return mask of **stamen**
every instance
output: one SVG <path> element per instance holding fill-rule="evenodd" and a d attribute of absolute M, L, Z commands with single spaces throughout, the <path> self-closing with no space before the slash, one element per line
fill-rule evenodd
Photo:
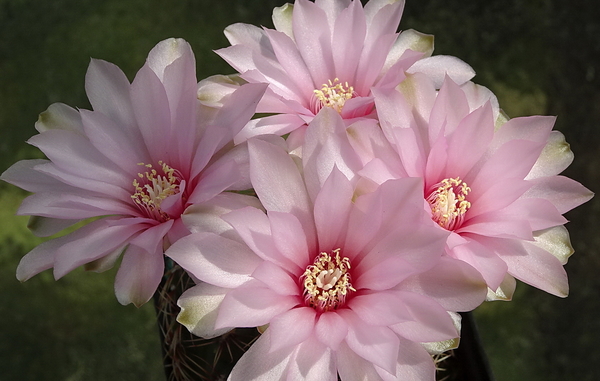
<path fill-rule="evenodd" d="M 182 177 L 180 173 L 162 161 L 159 162 L 161 174 L 150 164 L 138 163 L 138 165 L 143 166 L 147 169 L 144 173 L 138 173 L 139 180 L 134 178 L 133 183 L 135 192 L 131 197 L 138 208 L 144 212 L 149 217 L 162 222 L 169 220 L 171 217 L 160 208 L 162 201 L 168 197 L 180 193 L 179 185 Z"/>
<path fill-rule="evenodd" d="M 346 257 L 340 257 L 340 249 L 338 248 L 329 253 L 321 252 L 315 259 L 314 263 L 308 266 L 303 274 L 300 278 L 304 286 L 304 295 L 305 303 L 320 312 L 334 310 L 343 305 L 347 296 L 351 292 L 356 291 L 352 286 L 350 279 L 350 260 Z"/>
<path fill-rule="evenodd" d="M 429 195 L 426 199 L 430 205 L 432 212 L 432 219 L 442 227 L 448 230 L 453 230 L 461 226 L 465 214 L 471 206 L 470 202 L 466 200 L 466 197 L 472 189 L 458 177 L 456 178 L 448 178 L 433 186 L 434 190 Z"/>
<path fill-rule="evenodd" d="M 349 86 L 348 82 L 341 83 L 337 77 L 333 81 L 329 80 L 327 84 L 323 84 L 320 90 L 314 90 L 314 95 L 311 101 L 311 106 L 315 115 L 323 107 L 329 107 L 334 109 L 339 113 L 341 113 L 346 101 L 356 96 L 353 86 Z"/>

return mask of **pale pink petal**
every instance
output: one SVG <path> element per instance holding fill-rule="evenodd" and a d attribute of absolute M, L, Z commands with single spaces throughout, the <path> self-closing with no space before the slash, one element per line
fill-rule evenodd
<path fill-rule="evenodd" d="M 335 248 L 340 247 L 344 238 L 344 234 L 347 228 L 347 224 L 348 218 L 352 204 L 352 200 L 354 193 L 353 187 L 346 177 L 335 166 L 332 172 L 323 185 L 315 200 L 314 212 L 315 224 L 317 230 L 319 246 L 322 248 Z"/>
<path fill-rule="evenodd" d="M 171 112 L 176 110 L 170 110 L 166 91 L 158 76 L 148 65 L 144 65 L 138 72 L 134 80 L 131 85 L 131 98 L 137 123 L 145 143 L 152 156 L 158 161 L 170 157 L 168 147 L 171 135 Z"/>
<path fill-rule="evenodd" d="M 340 344 L 345 338 L 348 332 L 348 326 L 344 319 L 335 311 L 331 311 L 320 314 L 315 325 L 315 335 L 319 341 L 333 350 L 337 350 Z"/>
<path fill-rule="evenodd" d="M 282 66 L 286 73 L 293 74 L 289 78 L 289 82 L 288 87 L 294 90 L 297 99 L 301 101 L 304 105 L 308 105 L 313 91 L 318 84 L 314 84 L 307 67 L 294 42 L 289 36 L 281 32 L 273 30 L 265 29 L 265 32 L 269 39 L 273 47 L 277 60 Z"/>
<path fill-rule="evenodd" d="M 129 81 L 123 72 L 114 64 L 101 60 L 92 59 L 89 65 L 85 80 L 86 93 L 93 109 L 111 119 L 113 123 L 119 124 L 122 129 L 122 134 L 132 137 L 138 136 L 137 132 L 131 102 L 129 96 Z"/>
<path fill-rule="evenodd" d="M 505 276 L 507 270 L 507 266 L 505 262 L 497 256 L 493 250 L 494 248 L 484 242 L 483 244 L 471 238 L 466 244 L 458 245 L 451 249 L 451 256 L 467 263 L 476 269 L 482 276 L 490 288 L 494 290 L 501 284 Z M 478 241 L 481 238 L 477 237 Z"/>
<path fill-rule="evenodd" d="M 315 4 L 306 0 L 299 0 L 294 3 L 293 22 L 293 30 L 296 43 L 305 63 L 306 63 L 315 84 L 327 83 L 329 79 L 333 80 L 335 77 L 334 65 L 331 50 L 331 33 L 325 12 Z"/>
<path fill-rule="evenodd" d="M 309 256 L 317 247 L 308 247 L 307 243 L 306 234 L 302 226 L 296 217 L 292 214 L 273 211 L 267 213 L 270 221 L 271 231 L 275 246 L 282 255 L 296 264 L 301 268 L 305 267 L 310 261 Z"/>
<path fill-rule="evenodd" d="M 391 326 L 402 321 L 407 320 L 411 318 L 410 312 L 402 302 L 398 298 L 395 293 L 389 291 L 387 292 L 378 292 L 374 293 L 357 295 L 351 298 L 347 305 L 352 311 L 356 313 L 364 323 L 373 326 Z"/>
<path fill-rule="evenodd" d="M 272 49 L 269 44 L 269 40 L 265 38 L 265 34 L 263 29 L 250 24 L 236 23 L 225 27 L 224 34 L 232 46 L 240 44 L 246 45 L 256 50 L 266 50 L 266 54 L 270 53 L 269 57 L 274 58 L 273 55 Z"/>
<path fill-rule="evenodd" d="M 346 321 L 349 327 L 346 342 L 351 349 L 360 356 L 367 360 L 391 373 L 395 370 L 399 346 L 399 340 L 395 333 L 386 327 L 378 326 L 371 326 L 366 324 L 353 312 L 347 309 L 342 311 L 341 315 Z"/>
<path fill-rule="evenodd" d="M 282 268 L 268 261 L 263 261 L 251 274 L 252 278 L 256 279 L 262 282 L 271 289 L 277 293 L 283 295 L 300 295 L 299 277 L 301 273 L 299 270 L 297 274 L 291 274 Z"/>
<path fill-rule="evenodd" d="M 141 232 L 135 237 L 128 241 L 130 244 L 135 245 L 150 253 L 159 252 L 163 253 L 163 242 L 164 238 L 172 227 L 174 223 L 172 219 L 148 228 Z"/>
<path fill-rule="evenodd" d="M 253 51 L 250 46 L 238 44 L 217 50 L 214 52 L 217 54 L 236 70 L 240 73 L 244 73 L 250 70 L 255 70 L 256 66 L 254 62 L 254 56 Z"/>
<path fill-rule="evenodd" d="M 490 147 L 492 149 L 500 147 L 503 144 L 511 140 L 520 139 L 543 143 L 547 141 L 555 122 L 556 117 L 548 116 L 532 116 L 528 117 L 522 117 L 510 119 L 509 121 L 504 124 L 495 132 L 493 141 Z"/>
<path fill-rule="evenodd" d="M 283 135 L 296 129 L 305 124 L 305 121 L 296 115 L 280 114 L 282 115 L 275 115 L 254 119 L 249 122 L 235 138 L 234 143 L 238 144 L 249 139 L 254 136 L 270 134 Z"/>
<path fill-rule="evenodd" d="M 548 141 L 531 170 L 527 175 L 525 179 L 535 179 L 540 177 L 544 177 L 557 175 L 567 168 L 571 163 L 573 161 L 574 155 L 565 139 L 564 135 L 558 131 L 552 131 L 549 136 Z"/>
<path fill-rule="evenodd" d="M 429 121 L 429 133 L 430 143 L 435 142 L 442 131 L 445 131 L 445 136 L 453 132 L 460 122 L 469 112 L 469 106 L 464 93 L 456 83 L 446 76 L 440 89 L 439 93 L 431 110 Z"/>
<path fill-rule="evenodd" d="M 436 371 L 431 356 L 420 344 L 399 337 L 400 345 L 398 356 L 398 361 L 395 373 L 391 375 L 383 369 L 375 365 L 376 372 L 381 376 L 383 381 L 412 380 L 434 380 Z"/>
<path fill-rule="evenodd" d="M 359 158 L 348 141 L 345 124 L 339 114 L 333 108 L 325 107 L 318 114 L 309 125 L 306 132 L 302 155 L 306 187 L 313 201 L 335 165 L 347 178 L 352 179 L 356 171 L 362 168 Z"/>
<path fill-rule="evenodd" d="M 343 81 L 349 81 L 353 80 L 356 72 L 367 31 L 365 15 L 360 2 L 353 1 L 343 10 L 336 17 L 332 31 L 332 41 L 336 41 L 331 46 L 336 77 Z"/>
<path fill-rule="evenodd" d="M 47 237 L 53 235 L 74 224 L 80 221 L 79 219 L 75 219 L 71 220 L 67 219 L 52 218 L 32 215 L 28 221 L 27 228 L 35 235 L 39 237 Z"/>
<path fill-rule="evenodd" d="M 215 329 L 215 325 L 218 309 L 228 289 L 202 282 L 184 292 L 177 301 L 177 305 L 181 308 L 176 321 L 183 325 L 192 333 L 197 336 L 208 339 L 222 335 L 232 328 L 227 327 L 219 329 Z"/>
<path fill-rule="evenodd" d="M 566 273 L 560 261 L 556 257 L 545 250 L 529 242 L 522 242 L 523 249 L 526 251 L 527 255 L 502 255 L 501 257 L 508 266 L 508 272 L 516 278 L 524 282 L 549 293 L 561 297 L 565 297 L 568 295 L 569 287 Z"/>
<path fill-rule="evenodd" d="M 469 174 L 465 179 L 470 187 L 475 190 L 480 189 L 486 189 L 491 184 L 505 181 L 508 179 L 524 179 L 538 158 L 543 147 L 541 144 L 525 140 L 512 140 L 503 145 L 490 157 L 485 162 L 477 172 L 476 174 Z"/>
<path fill-rule="evenodd" d="M 396 294 L 399 303 L 403 304 L 403 308 L 408 310 L 409 318 L 390 327 L 394 332 L 407 339 L 414 342 L 435 342 L 453 339 L 459 336 L 459 333 L 455 327 L 452 319 L 446 309 L 429 297 L 406 291 L 397 291 Z"/>
<path fill-rule="evenodd" d="M 193 274 L 196 278 L 220 287 L 232 288 L 240 285 L 251 279 L 250 275 L 262 261 L 246 246 L 236 241 L 211 233 L 196 233 L 178 240 L 167 250 L 166 255 L 170 257 L 187 271 Z"/>
<path fill-rule="evenodd" d="M 132 303 L 138 307 L 144 304 L 151 298 L 158 286 L 162 278 L 164 270 L 164 258 L 162 254 L 162 249 L 155 252 L 148 252 L 134 245 L 130 245 L 125 253 L 115 280 L 115 293 L 119 302 L 124 305 Z"/>
<path fill-rule="evenodd" d="M 567 221 L 550 201 L 539 198 L 522 198 L 517 200 L 508 207 L 498 212 L 497 214 L 501 219 L 508 218 L 512 218 L 518 220 L 524 220 L 529 223 L 532 231 L 546 229 L 555 226 L 565 224 Z"/>
<path fill-rule="evenodd" d="M 97 259 L 112 252 L 116 248 L 121 246 L 130 239 L 133 235 L 148 226 L 141 224 L 137 224 L 126 226 L 108 226 L 109 218 L 94 221 L 70 234 L 72 238 L 58 249 L 55 254 L 54 273 L 55 278 L 58 279 L 79 266 Z"/>
<path fill-rule="evenodd" d="M 451 258 L 447 256 L 443 256 L 435 267 L 423 273 L 416 274 L 410 277 L 401 284 L 403 290 L 410 291 L 426 295 L 436 301 L 447 310 L 452 311 L 469 311 L 474 309 L 484 301 L 486 296 L 487 285 L 479 272 L 465 262 Z"/>
<path fill-rule="evenodd" d="M 91 182 L 95 180 L 98 183 L 103 183 L 114 188 L 118 186 L 124 187 L 130 185 L 133 179 L 127 174 L 115 167 L 113 162 L 104 156 L 92 145 L 88 139 L 78 134 L 63 130 L 50 130 L 41 134 L 36 135 L 29 139 L 29 143 L 37 147 L 44 152 L 56 167 L 63 171 Z M 77 166 L 72 164 L 77 162 Z"/>
<path fill-rule="evenodd" d="M 310 201 L 303 181 L 293 160 L 283 149 L 265 141 L 254 139 L 248 143 L 250 158 L 250 174 L 252 183 L 257 194 L 266 209 L 275 211 L 293 213 L 301 223 L 306 235 L 309 248 L 314 246 L 315 234 Z"/>
<path fill-rule="evenodd" d="M 342 343 L 336 353 L 336 359 L 338 372 L 342 381 L 363 381 L 367 380 L 372 381 L 383 381 L 383 379 L 378 375 L 372 362 L 366 360 L 355 353 L 346 343 Z"/>
<path fill-rule="evenodd" d="M 361 265 L 361 270 L 360 274 L 353 282 L 356 287 L 374 290 L 386 290 L 395 286 L 409 276 L 418 271 L 410 262 L 398 255 L 390 254 L 387 258 L 376 261 L 376 263 L 365 271 L 362 267 L 367 265 Z"/>
<path fill-rule="evenodd" d="M 456 57 L 441 55 L 437 55 L 423 59 L 414 64 L 408 71 L 410 74 L 420 72 L 424 73 L 435 82 L 436 88 L 440 88 L 442 85 L 446 76 L 450 78 L 456 83 L 460 85 L 470 80 L 475 76 L 475 72 L 472 67 L 463 61 Z"/>
<path fill-rule="evenodd" d="M 287 376 L 289 380 L 318 381 L 337 381 L 337 372 L 335 359 L 333 355 L 333 351 L 320 343 L 313 337 L 309 338 L 298 346 L 292 359 L 288 367 Z M 273 334 L 271 339 L 274 340 Z"/>
<path fill-rule="evenodd" d="M 274 263 L 293 273 L 298 272 L 299 266 L 281 254 L 273 242 L 269 218 L 262 211 L 252 207 L 248 207 L 241 209 L 235 210 L 223 216 L 223 219 L 229 223 L 236 231 L 245 244 L 259 257 L 263 259 Z"/>
<path fill-rule="evenodd" d="M 293 308 L 299 304 L 300 298 L 296 296 L 281 295 L 264 286 L 261 282 L 251 280 L 243 286 L 231 290 L 225 297 L 221 304 L 215 326 L 216 328 L 231 327 L 255 327 L 264 325 L 272 321 L 274 317 L 283 313 Z"/>
<path fill-rule="evenodd" d="M 84 110 L 80 110 L 82 121 L 86 135 L 90 141 L 101 153 L 126 172 L 132 175 L 143 171 L 139 163 L 150 163 L 150 156 L 147 149 L 143 143 L 141 136 L 136 136 L 133 129 L 124 126 L 116 123 L 101 113 Z M 138 135 L 140 131 L 136 131 Z"/>
<path fill-rule="evenodd" d="M 316 311 L 310 307 L 298 307 L 282 313 L 271 320 L 268 328 L 271 332 L 271 352 L 276 351 L 280 349 L 298 345 L 307 340 L 313 334 L 316 317 Z"/>
<path fill-rule="evenodd" d="M 593 193 L 578 182 L 563 176 L 541 177 L 531 181 L 534 185 L 522 196 L 528 198 L 536 198 L 545 199 L 549 201 L 557 208 L 560 213 L 564 213 L 588 201 L 593 197 Z"/>
<path fill-rule="evenodd" d="M 494 122 L 492 114 L 491 104 L 487 103 L 471 113 L 461 120 L 455 131 L 448 138 L 447 164 L 446 168 L 447 174 L 467 174 L 475 164 L 482 156 L 486 150 L 494 135 Z"/>
<path fill-rule="evenodd" d="M 296 348 L 292 347 L 273 352 L 269 352 L 271 340 L 269 329 L 258 338 L 234 366 L 228 379 L 230 381 L 277 381 L 282 380 L 284 376 L 292 355 Z"/>
<path fill-rule="evenodd" d="M 42 159 L 33 159 L 29 160 L 22 160 L 15 163 L 3 172 L 0 176 L 0 180 L 10 183 L 29 192 L 50 191 L 58 191 L 70 188 L 70 186 L 66 185 L 53 177 L 40 172 L 36 170 L 36 167 L 50 163 L 50 161 Z"/>
<path fill-rule="evenodd" d="M 55 129 L 60 129 L 82 134 L 83 128 L 80 116 L 77 110 L 69 106 L 62 103 L 53 103 L 43 112 L 39 116 L 35 124 L 35 129 L 41 133 L 48 130 Z"/>
<path fill-rule="evenodd" d="M 237 235 L 227 235 L 226 231 L 233 231 L 231 225 L 224 221 L 220 216 L 229 212 L 249 206 L 256 208 L 261 208 L 259 200 L 255 197 L 229 192 L 225 192 L 216 196 L 206 203 L 195 204 L 188 207 L 181 217 L 185 225 L 192 233 L 199 232 L 211 232 L 223 235 L 228 238 L 241 240 Z"/>

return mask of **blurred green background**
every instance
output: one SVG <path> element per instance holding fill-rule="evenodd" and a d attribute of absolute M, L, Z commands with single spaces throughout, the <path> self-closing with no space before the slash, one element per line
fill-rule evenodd
<path fill-rule="evenodd" d="M 0 173 L 17 160 L 41 156 L 24 142 L 33 134 L 37 115 L 55 101 L 81 108 L 90 108 L 84 92 L 84 77 L 90 57 L 105 59 L 120 66 L 131 80 L 150 49 L 162 39 L 179 36 L 190 42 L 196 54 L 199 78 L 232 71 L 212 50 L 229 45 L 221 32 L 230 23 L 243 22 L 271 27 L 270 10 L 285 1 L 199 0 L 160 1 L 156 0 L 0 0 Z M 565 173 L 598 192 L 600 186 L 600 13 L 595 1 L 533 0 L 527 2 L 515 0 L 463 1 L 455 0 L 408 0 L 401 26 L 436 35 L 436 54 L 456 55 L 472 65 L 478 74 L 474 81 L 492 88 L 510 117 L 537 114 L 559 115 L 555 128 L 564 132 L 576 156 L 575 161 Z M 13 276 L 20 257 L 41 241 L 26 230 L 27 218 L 13 216 L 25 193 L 2 182 L 0 194 L 0 380 L 164 380 L 154 310 L 150 304 L 139 309 L 119 305 L 113 293 L 114 270 L 103 274 L 73 272 L 56 283 L 47 271 L 22 284 Z M 562 300 L 519 283 L 513 302 L 485 304 L 476 311 L 480 332 L 497 381 L 597 380 L 600 330 L 600 202 L 598 198 L 567 214 L 572 241 L 577 252 L 566 266 L 570 278 L 571 295 Z"/>

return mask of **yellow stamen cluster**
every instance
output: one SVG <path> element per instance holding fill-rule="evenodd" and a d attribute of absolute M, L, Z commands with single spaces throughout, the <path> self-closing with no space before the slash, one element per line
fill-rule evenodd
<path fill-rule="evenodd" d="M 179 174 L 171 167 L 162 161 L 158 161 L 162 175 L 150 164 L 138 163 L 138 165 L 143 166 L 147 169 L 144 173 L 138 173 L 141 183 L 136 179 L 133 180 L 133 185 L 135 189 L 135 193 L 131 197 L 135 204 L 150 217 L 160 221 L 165 221 L 170 219 L 169 215 L 161 210 L 160 206 L 163 200 L 180 192 L 179 185 L 181 180 Z"/>
<path fill-rule="evenodd" d="M 448 230 L 453 230 L 461 225 L 465 214 L 471 206 L 471 203 L 465 198 L 472 189 L 458 177 L 456 178 L 448 178 L 443 180 L 434 186 L 436 189 L 429 194 L 427 200 L 431 207 L 432 213 L 432 218 L 442 227 Z"/>
<path fill-rule="evenodd" d="M 347 83 L 349 82 L 341 83 L 337 77 L 333 81 L 329 80 L 327 84 L 323 84 L 320 90 L 314 90 L 315 100 L 317 104 L 315 108 L 315 113 L 319 111 L 323 107 L 329 107 L 334 109 L 339 113 L 341 113 L 346 101 L 354 97 L 356 94 L 353 87 Z"/>
<path fill-rule="evenodd" d="M 304 287 L 304 298 L 306 303 L 318 311 L 323 312 L 333 310 L 344 304 L 346 296 L 352 291 L 356 291 L 352 286 L 349 273 L 350 265 L 350 260 L 346 257 L 340 257 L 340 249 L 338 248 L 329 253 L 321 252 L 315 259 L 314 263 L 308 266 L 301 277 Z"/>

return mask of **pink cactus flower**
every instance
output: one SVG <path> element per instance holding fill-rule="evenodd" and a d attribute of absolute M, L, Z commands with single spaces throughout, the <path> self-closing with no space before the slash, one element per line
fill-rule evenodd
<path fill-rule="evenodd" d="M 460 87 L 448 77 L 438 93 L 428 78 L 417 73 L 402 84 L 399 91 L 375 91 L 375 101 L 382 130 L 397 155 L 373 160 L 361 173 L 376 182 L 382 182 L 392 178 L 419 177 L 424 179 L 423 196 L 432 218 L 441 229 L 450 232 L 446 246 L 447 255 L 470 264 L 480 272 L 490 288 L 489 299 L 510 299 L 515 286 L 515 278 L 562 298 L 568 294 L 568 281 L 563 266 L 573 251 L 564 225 L 567 221 L 561 214 L 591 199 L 592 193 L 576 181 L 557 175 L 572 162 L 573 156 L 560 132 L 552 131 L 555 117 L 539 116 L 515 118 L 507 121 L 498 111 L 495 97 L 486 89 L 469 84 Z"/>
<path fill-rule="evenodd" d="M 117 298 L 123 304 L 133 303 L 138 306 L 149 300 L 159 283 L 164 271 L 164 248 L 188 232 L 180 218 L 189 205 L 214 203 L 230 209 L 248 205 L 244 196 L 220 193 L 225 190 L 249 188 L 248 176 L 241 166 L 247 157 L 243 146 L 232 150 L 226 147 L 254 113 L 256 105 L 265 90 L 265 85 L 244 85 L 228 96 L 219 108 L 203 114 L 198 101 L 194 56 L 188 43 L 180 39 L 169 39 L 159 43 L 149 54 L 148 59 L 131 84 L 119 68 L 105 61 L 92 60 L 86 76 L 86 89 L 93 111 L 73 109 L 63 104 L 52 104 L 35 125 L 39 133 L 28 142 L 39 148 L 50 160 L 26 160 L 18 162 L 1 175 L 3 180 L 34 193 L 23 201 L 18 213 L 32 216 L 32 230 L 39 235 L 49 236 L 78 221 L 92 219 L 89 223 L 69 234 L 49 241 L 35 248 L 22 259 L 17 270 L 17 278 L 23 281 L 46 269 L 53 268 L 57 279 L 79 266 L 98 271 L 110 268 L 122 253 L 123 259 L 116 277 L 115 288 Z"/>
<path fill-rule="evenodd" d="M 338 373 L 342 380 L 435 380 L 435 370 L 431 357 L 421 343 L 451 340 L 459 334 L 448 311 L 470 310 L 483 301 L 486 293 L 485 282 L 473 268 L 459 261 L 441 257 L 448 233 L 433 223 L 423 208 L 421 179 L 409 178 L 387 181 L 370 194 L 355 195 L 352 152 L 347 142 L 344 122 L 335 110 L 322 110 L 308 126 L 302 171 L 285 149 L 285 141 L 278 139 L 249 139 L 250 173 L 253 186 L 266 212 L 250 206 L 221 216 L 231 226 L 220 233 L 195 233 L 181 239 L 168 249 L 167 254 L 202 282 L 185 293 L 179 301 L 182 311 L 177 319 L 200 337 L 214 337 L 234 327 L 268 326 L 265 333 L 255 342 L 234 367 L 228 380 L 337 380 Z M 193 229 L 194 221 L 191 215 L 188 221 Z"/>
<path fill-rule="evenodd" d="M 253 120 L 236 138 L 236 142 L 261 134 L 286 134 L 306 125 L 323 107 L 335 109 L 345 120 L 374 116 L 371 88 L 376 87 L 392 88 L 402 81 L 407 70 L 424 72 L 440 81 L 446 72 L 461 83 L 473 77 L 474 73 L 470 66 L 456 58 L 446 56 L 428 57 L 433 50 L 433 37 L 409 30 L 399 34 L 397 32 L 405 1 L 371 0 L 363 7 L 359 0 L 318 0 L 313 3 L 307 0 L 297 0 L 293 5 L 289 4 L 274 9 L 273 18 L 275 30 L 238 23 L 227 27 L 225 33 L 232 46 L 216 51 L 247 81 L 253 83 L 269 83 L 269 88 L 256 110 L 261 113 L 276 114 Z"/>

